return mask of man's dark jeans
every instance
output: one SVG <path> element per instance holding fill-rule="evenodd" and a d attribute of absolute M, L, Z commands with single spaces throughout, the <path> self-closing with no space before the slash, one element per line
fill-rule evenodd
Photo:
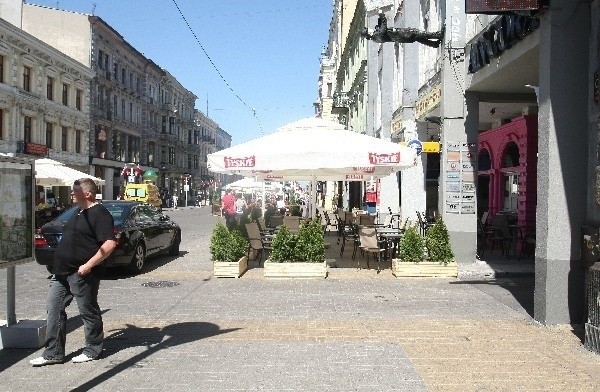
<path fill-rule="evenodd" d="M 102 316 L 97 299 L 99 289 L 100 279 L 92 273 L 82 276 L 75 273 L 69 275 L 53 275 L 50 281 L 47 302 L 47 325 L 44 358 L 63 360 L 65 356 L 66 330 L 67 315 L 65 309 L 75 297 L 78 306 L 80 315 L 84 324 L 85 346 L 83 353 L 92 358 L 98 358 L 102 351 L 104 338 Z"/>

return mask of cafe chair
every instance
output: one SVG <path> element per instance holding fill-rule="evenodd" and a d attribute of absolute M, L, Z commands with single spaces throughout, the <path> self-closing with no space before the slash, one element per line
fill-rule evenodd
<path fill-rule="evenodd" d="M 255 222 L 251 222 L 245 224 L 249 242 L 249 246 L 247 255 L 250 260 L 250 250 L 256 251 L 258 256 L 258 265 L 259 267 L 264 256 L 266 260 L 266 254 L 272 250 L 272 246 L 271 242 L 268 238 L 261 234 L 258 224 Z"/>
<path fill-rule="evenodd" d="M 369 254 L 372 253 L 377 255 L 378 266 L 377 269 L 377 273 L 379 273 L 381 268 L 380 265 L 381 263 L 382 253 L 386 251 L 386 249 L 383 242 L 379 241 L 378 238 L 376 228 L 370 227 L 358 226 L 358 233 L 360 244 L 360 249 L 365 252 L 367 252 L 367 268 L 369 268 Z M 357 264 L 357 268 L 360 269 L 360 259 Z"/>

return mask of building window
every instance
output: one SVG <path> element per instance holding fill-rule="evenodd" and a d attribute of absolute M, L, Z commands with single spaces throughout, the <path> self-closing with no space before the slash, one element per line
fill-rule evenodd
<path fill-rule="evenodd" d="M 187 167 L 188 169 L 192 169 L 192 154 L 187 154 Z"/>
<path fill-rule="evenodd" d="M 121 71 L 121 82 L 122 84 L 126 84 L 126 69 L 122 68 Z"/>
<path fill-rule="evenodd" d="M 140 138 L 133 136 L 129 135 L 127 139 L 127 162 L 133 162 L 138 163 L 140 162 L 140 158 L 139 154 L 140 150 Z"/>
<path fill-rule="evenodd" d="M 161 164 L 163 164 L 167 162 L 166 155 L 166 146 L 161 146 Z"/>
<path fill-rule="evenodd" d="M 69 85 L 65 83 L 63 83 L 62 88 L 62 101 L 63 105 L 68 106 L 68 95 Z"/>
<path fill-rule="evenodd" d="M 25 66 L 23 70 L 23 88 L 24 90 L 29 92 L 30 90 L 30 84 L 31 72 L 31 68 Z"/>
<path fill-rule="evenodd" d="M 125 117 L 125 99 L 122 99 L 121 102 L 121 117 L 124 121 Z"/>
<path fill-rule="evenodd" d="M 24 139 L 25 143 L 31 143 L 32 141 L 32 118 L 25 115 L 24 120 Z"/>
<path fill-rule="evenodd" d="M 49 122 L 46 122 L 46 147 L 51 148 L 52 148 L 53 128 L 53 124 Z"/>
<path fill-rule="evenodd" d="M 133 122 L 133 104 L 131 101 L 129 104 L 129 122 Z"/>
<path fill-rule="evenodd" d="M 4 72 L 4 56 L 1 56 L 0 54 L 0 83 L 4 83 L 4 76 L 3 78 Z"/>
<path fill-rule="evenodd" d="M 81 89 L 77 89 L 76 92 L 76 109 L 79 111 L 81 111 L 82 105 L 81 107 L 82 101 L 83 92 Z"/>
<path fill-rule="evenodd" d="M 105 69 L 103 60 L 104 58 L 104 54 L 102 50 L 99 50 L 98 59 L 97 63 L 99 68 L 101 69 Z"/>
<path fill-rule="evenodd" d="M 54 79 L 51 77 L 47 77 L 47 99 L 49 100 L 53 100 L 53 99 Z"/>
<path fill-rule="evenodd" d="M 175 164 L 175 148 L 173 147 L 169 147 L 169 159 L 168 163 L 171 164 Z"/>
<path fill-rule="evenodd" d="M 162 116 L 162 134 L 166 134 L 167 125 L 167 116 Z"/>
<path fill-rule="evenodd" d="M 154 165 L 155 161 L 156 144 L 154 142 L 150 142 L 149 144 L 148 142 L 147 155 L 147 161 L 148 165 Z"/>
<path fill-rule="evenodd" d="M 68 151 L 68 128 L 64 126 L 62 127 L 61 138 L 61 147 L 62 151 Z"/>
<path fill-rule="evenodd" d="M 83 130 L 76 130 L 75 133 L 75 153 L 81 153 L 82 135 Z"/>
<path fill-rule="evenodd" d="M 3 109 L 0 109 L 0 140 L 4 139 L 3 138 L 3 130 L 4 126 Z"/>

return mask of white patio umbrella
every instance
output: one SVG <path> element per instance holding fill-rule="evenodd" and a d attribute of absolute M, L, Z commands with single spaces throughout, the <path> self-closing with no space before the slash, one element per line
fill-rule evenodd
<path fill-rule="evenodd" d="M 104 185 L 105 181 L 101 179 L 80 171 L 70 168 L 55 160 L 43 158 L 45 159 L 37 159 L 35 162 L 35 171 L 36 185 L 45 186 L 72 186 L 74 181 L 85 177 L 90 178 L 98 185 Z"/>
<path fill-rule="evenodd" d="M 311 180 L 314 184 L 316 180 L 364 181 L 389 175 L 399 170 L 415 166 L 416 150 L 385 140 L 347 130 L 340 123 L 313 117 L 309 117 L 284 125 L 276 132 L 208 155 L 208 167 L 211 172 L 237 174 L 278 181 L 299 180 Z"/>
<path fill-rule="evenodd" d="M 264 185 L 268 189 L 272 189 L 272 185 L 267 184 L 263 181 L 258 181 L 252 177 L 246 177 L 225 186 L 226 189 L 243 190 L 249 190 L 249 191 L 262 189 Z"/>

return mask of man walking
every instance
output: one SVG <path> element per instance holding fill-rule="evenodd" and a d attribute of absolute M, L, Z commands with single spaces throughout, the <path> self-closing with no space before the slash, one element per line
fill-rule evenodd
<path fill-rule="evenodd" d="M 228 193 L 224 196 L 222 200 L 222 204 L 221 208 L 224 215 L 227 227 L 230 228 L 235 220 L 236 213 L 235 202 L 234 190 L 230 189 Z"/>
<path fill-rule="evenodd" d="M 78 206 L 78 210 L 66 223 L 63 230 L 63 236 L 56 249 L 54 259 L 54 273 L 51 277 L 47 299 L 47 326 L 45 348 L 43 355 L 30 361 L 31 366 L 41 366 L 62 363 L 65 357 L 66 327 L 67 316 L 65 310 L 75 297 L 84 326 L 85 346 L 82 353 L 71 360 L 75 363 L 80 363 L 98 359 L 102 352 L 104 336 L 101 311 L 97 300 L 100 280 L 104 267 L 100 265 L 111 253 L 117 245 L 113 231 L 113 218 L 106 208 L 95 200 L 97 189 L 96 185 L 89 177 L 75 181 L 71 192 L 73 201 Z"/>

